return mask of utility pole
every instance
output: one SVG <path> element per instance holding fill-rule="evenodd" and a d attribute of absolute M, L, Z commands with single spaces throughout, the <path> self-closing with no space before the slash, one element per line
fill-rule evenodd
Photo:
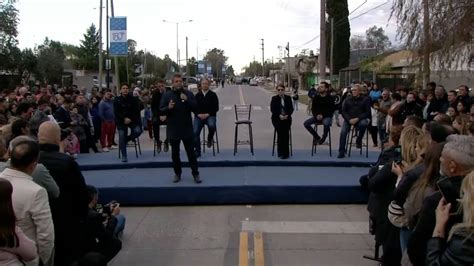
<path fill-rule="evenodd" d="M 179 42 L 178 44 L 179 40 L 178 38 L 179 34 L 178 32 L 179 28 L 179 22 L 176 22 L 176 46 L 177 56 L 177 60 L 176 62 L 178 66 L 178 68 L 177 72 L 179 73 L 180 71 L 179 54 Z"/>
<path fill-rule="evenodd" d="M 109 10 L 108 12 L 109 8 L 108 0 L 106 0 L 106 32 L 107 30 L 106 39 L 107 54 L 106 61 L 106 85 L 108 90 L 110 87 L 110 71 L 111 65 L 110 67 L 110 62 L 109 55 L 110 57 L 109 50 Z"/>
<path fill-rule="evenodd" d="M 262 43 L 261 42 L 262 48 L 261 48 L 262 50 L 262 77 L 265 77 L 265 73 L 264 58 L 264 40 L 263 38 L 261 39 Z"/>
<path fill-rule="evenodd" d="M 331 24 L 331 35 L 330 52 L 330 76 L 331 86 L 333 86 L 332 80 L 334 68 L 333 54 L 334 46 L 334 19 L 332 16 L 330 20 Z"/>
<path fill-rule="evenodd" d="M 186 35 L 186 63 L 185 61 L 186 67 L 186 75 L 189 76 L 188 69 L 188 38 Z"/>
<path fill-rule="evenodd" d="M 320 0 L 321 9 L 320 12 L 320 52 L 318 60 L 319 66 L 319 82 L 324 81 L 326 78 L 326 36 L 325 31 L 326 33 L 326 23 L 325 19 L 326 15 L 326 0 Z"/>
<path fill-rule="evenodd" d="M 115 82 L 117 90 L 120 86 L 119 68 L 118 56 L 114 56 L 114 60 L 115 76 Z M 111 0 L 111 12 L 113 18 L 114 16 L 114 0 Z"/>
<path fill-rule="evenodd" d="M 102 10 L 103 0 L 100 0 L 99 14 L 99 75 L 98 79 L 99 83 L 99 91 L 103 90 L 102 89 L 103 71 L 103 58 L 102 56 L 103 52 L 102 45 L 103 47 L 102 38 L 102 20 L 103 22 L 102 15 Z"/>
<path fill-rule="evenodd" d="M 287 42 L 286 51 L 287 49 L 287 71 L 288 77 L 287 86 L 289 89 L 291 80 L 290 65 L 290 57 L 289 42 Z"/>
<path fill-rule="evenodd" d="M 423 79 L 423 89 L 426 90 L 426 86 L 429 81 L 430 77 L 430 55 L 429 51 L 430 41 L 429 18 L 429 4 L 428 0 L 422 0 L 423 8 L 423 30 L 424 34 L 423 43 L 423 76 L 422 81 Z"/>

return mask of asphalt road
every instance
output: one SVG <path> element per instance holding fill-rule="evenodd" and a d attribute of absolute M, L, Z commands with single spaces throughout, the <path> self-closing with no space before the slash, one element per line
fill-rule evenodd
<path fill-rule="evenodd" d="M 112 266 L 178 265 L 200 266 L 239 265 L 272 266 L 339 265 L 378 265 L 361 257 L 366 254 L 373 254 L 373 238 L 368 233 L 367 213 L 363 205 L 296 205 L 256 206 L 248 205 L 246 206 L 204 206 L 123 208 L 122 212 L 127 216 L 127 223 L 123 238 L 123 249 L 112 262 Z"/>

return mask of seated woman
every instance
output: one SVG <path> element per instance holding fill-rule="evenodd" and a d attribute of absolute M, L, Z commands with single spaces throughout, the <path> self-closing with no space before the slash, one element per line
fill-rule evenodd
<path fill-rule="evenodd" d="M 285 94 L 285 89 L 284 85 L 280 84 L 276 86 L 277 95 L 273 96 L 271 100 L 270 108 L 272 115 L 271 117 L 272 123 L 277 133 L 277 145 L 278 157 L 282 159 L 287 159 L 289 156 L 289 133 L 292 121 L 291 116 L 294 110 L 292 101 L 291 97 Z"/>
<path fill-rule="evenodd" d="M 444 198 L 441 199 L 436 210 L 436 225 L 433 231 L 432 237 L 428 242 L 427 246 L 426 265 L 474 265 L 474 199 L 474 170 L 464 178 L 461 187 L 461 197 L 460 206 L 463 213 L 463 222 L 452 227 L 449 235 L 448 240 L 444 239 L 446 225 L 450 216 L 451 204 L 448 204 Z"/>

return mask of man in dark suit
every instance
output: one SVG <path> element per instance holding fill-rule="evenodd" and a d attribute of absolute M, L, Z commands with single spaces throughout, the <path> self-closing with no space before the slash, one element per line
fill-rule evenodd
<path fill-rule="evenodd" d="M 38 162 L 43 164 L 49 171 L 60 190 L 60 194 L 58 198 L 50 200 L 51 211 L 54 225 L 55 237 L 55 265 L 68 265 L 79 258 L 83 253 L 82 249 L 84 240 L 84 224 L 88 211 L 88 194 L 84 178 L 76 161 L 69 156 L 59 151 L 60 137 L 61 134 L 59 126 L 54 122 L 48 121 L 41 124 L 38 131 L 38 139 L 40 147 L 40 154 Z"/>
<path fill-rule="evenodd" d="M 199 174 L 196 156 L 194 152 L 193 133 L 193 129 L 191 113 L 197 111 L 197 104 L 193 93 L 183 88 L 183 81 L 181 75 L 175 74 L 172 80 L 172 90 L 165 93 L 162 97 L 160 104 L 160 109 L 167 118 L 167 133 L 172 149 L 172 158 L 175 175 L 173 181 L 175 183 L 179 182 L 181 178 L 182 169 L 180 157 L 180 143 L 182 141 L 187 154 L 189 164 L 191 168 L 194 181 L 199 184 L 201 181 Z"/>
<path fill-rule="evenodd" d="M 212 147 L 213 139 L 216 129 L 216 115 L 219 109 L 219 101 L 216 93 L 210 90 L 209 89 L 209 82 L 206 78 L 201 81 L 201 90 L 195 95 L 197 104 L 197 111 L 194 120 L 194 136 L 196 155 L 199 158 L 201 154 L 200 135 L 202 128 L 206 125 L 208 126 L 207 147 Z"/>
<path fill-rule="evenodd" d="M 160 110 L 160 105 L 161 99 L 163 95 L 166 91 L 165 83 L 162 79 L 156 82 L 156 89 L 152 93 L 152 101 L 151 106 L 152 114 L 153 134 L 155 141 L 157 144 L 157 153 L 161 152 L 162 143 L 160 139 L 160 125 L 166 125 L 166 117 Z M 169 143 L 168 136 L 166 136 L 163 147 L 163 152 L 168 152 L 169 147 Z"/>
<path fill-rule="evenodd" d="M 276 89 L 278 94 L 272 97 L 270 107 L 272 115 L 272 123 L 277 133 L 277 149 L 279 158 L 283 159 L 287 159 L 289 156 L 289 133 L 292 121 L 291 116 L 294 110 L 291 97 L 285 94 L 285 86 L 279 84 Z"/>
<path fill-rule="evenodd" d="M 135 139 L 139 137 L 142 132 L 142 126 L 141 121 L 140 112 L 143 106 L 138 98 L 133 96 L 129 93 L 129 88 L 127 84 L 122 84 L 120 91 L 120 96 L 115 98 L 113 104 L 116 123 L 119 135 L 119 146 L 120 152 L 122 156 L 122 162 L 127 162 L 127 143 L 130 141 L 135 141 Z M 130 128 L 131 132 L 128 136 L 128 128 Z"/>

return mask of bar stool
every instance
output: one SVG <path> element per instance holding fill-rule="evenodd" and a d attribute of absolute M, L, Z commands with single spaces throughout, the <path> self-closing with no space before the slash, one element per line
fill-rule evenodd
<path fill-rule="evenodd" d="M 140 142 L 139 138 L 135 138 L 135 139 L 130 142 L 129 142 L 126 144 L 126 148 L 133 147 L 135 149 L 136 157 L 137 159 L 139 154 L 141 155 L 141 149 Z M 119 146 L 118 153 L 118 157 L 120 160 L 121 156 L 120 148 Z"/>
<path fill-rule="evenodd" d="M 348 150 L 348 157 L 352 156 L 351 155 L 351 151 L 353 144 L 354 146 L 353 140 L 358 137 L 358 132 L 359 132 L 356 126 L 351 126 L 351 128 L 350 137 L 348 134 L 348 140 L 346 143 L 346 150 Z M 366 153 L 366 158 L 368 158 L 368 142 L 369 134 L 367 129 L 366 128 L 365 137 L 366 137 L 365 144 L 363 142 L 360 150 L 360 155 L 362 155 L 362 151 L 365 145 Z"/>
<path fill-rule="evenodd" d="M 135 149 L 136 157 L 137 159 L 139 154 L 141 155 L 141 147 L 139 137 L 137 137 L 130 142 L 130 140 L 126 145 L 126 149 L 130 147 L 133 147 Z M 120 160 L 121 156 L 120 147 L 119 145 L 118 152 L 118 157 Z M 128 131 L 129 133 L 130 128 L 127 128 L 127 133 L 128 135 Z"/>
<path fill-rule="evenodd" d="M 277 135 L 276 129 L 274 129 L 273 140 L 272 156 L 274 156 L 275 150 L 275 145 L 279 144 L 278 143 L 277 138 L 276 139 Z M 292 156 L 292 133 L 291 128 L 290 126 L 289 133 L 289 144 L 290 152 L 290 156 Z"/>
<path fill-rule="evenodd" d="M 328 138 L 329 152 L 331 158 L 332 156 L 332 146 L 331 131 L 331 127 L 329 127 Z M 312 147 L 311 156 L 312 156 L 317 153 L 317 148 L 318 144 L 316 143 L 315 142 L 313 137 Z M 317 127 L 316 123 L 314 126 L 314 130 L 316 131 Z M 323 126 L 324 128 L 324 125 Z"/>
<path fill-rule="evenodd" d="M 240 145 L 250 145 L 250 147 L 252 155 L 254 155 L 253 142 L 252 128 L 251 113 L 251 105 L 234 105 L 235 117 L 236 118 L 235 122 L 235 126 L 234 149 L 234 157 L 237 152 L 237 146 Z M 238 127 L 241 125 L 246 125 L 248 126 L 249 134 L 249 140 L 245 141 L 238 140 Z"/>
<path fill-rule="evenodd" d="M 212 148 L 213 152 L 213 156 L 215 156 L 216 150 L 216 146 L 217 148 L 217 153 L 220 153 L 219 148 L 219 142 L 217 128 L 216 129 L 215 133 L 213 137 Z M 205 153 L 207 142 L 207 137 L 205 133 L 206 131 L 206 126 L 208 125 L 204 125 L 202 129 L 202 139 L 201 143 L 202 145 L 202 149 L 203 153 Z"/>

